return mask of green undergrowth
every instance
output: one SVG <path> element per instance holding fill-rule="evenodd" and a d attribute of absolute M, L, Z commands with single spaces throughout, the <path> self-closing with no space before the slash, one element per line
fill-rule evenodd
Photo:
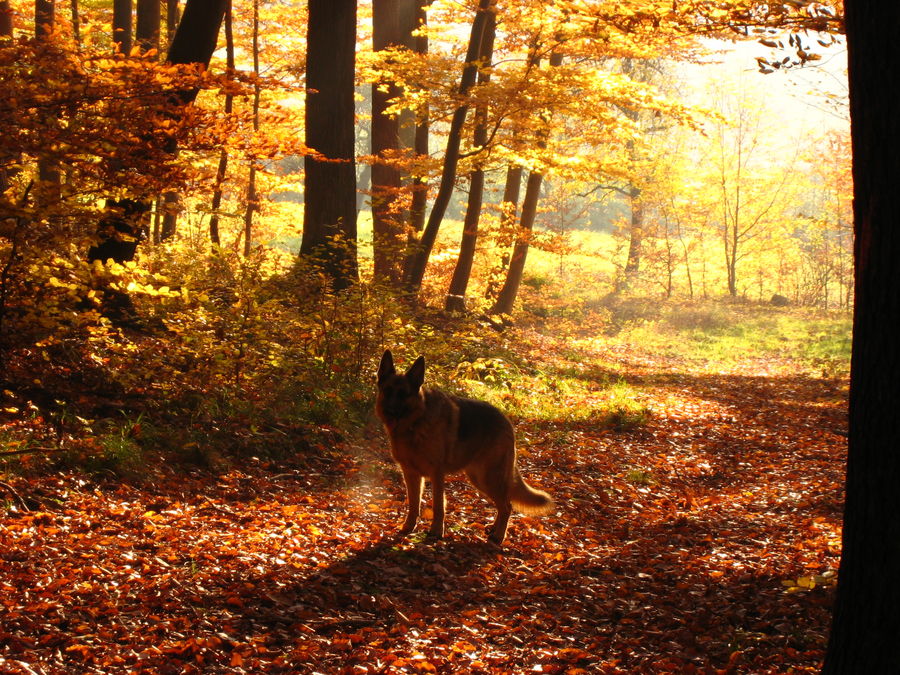
<path fill-rule="evenodd" d="M 92 314 L 69 324 L 59 323 L 31 342 L 8 346 L 11 366 L 0 400 L 0 471 L 50 471 L 75 467 L 91 473 L 141 477 L 162 462 L 220 470 L 243 457 L 263 457 L 286 461 L 329 461 L 350 446 L 386 444 L 374 415 L 375 373 L 383 349 L 390 348 L 401 371 L 424 354 L 429 383 L 497 405 L 530 433 L 560 433 L 584 427 L 627 433 L 652 421 L 652 378 L 638 378 L 607 352 L 617 345 L 660 359 L 686 360 L 719 370 L 759 358 L 788 362 L 815 376 L 841 377 L 847 374 L 850 342 L 849 316 L 741 303 L 674 303 L 654 298 L 579 297 L 566 305 L 567 280 L 546 275 L 527 277 L 519 307 L 506 329 L 478 314 L 456 315 L 409 305 L 386 290 L 365 284 L 344 293 L 328 293 L 314 271 L 297 269 L 295 259 L 277 251 L 261 252 L 257 261 L 219 253 L 203 265 L 189 265 L 159 249 L 145 265 L 169 270 L 164 286 L 148 292 L 133 292 L 135 319 L 123 326 Z M 131 284 L 129 270 L 118 270 L 122 287 Z"/>

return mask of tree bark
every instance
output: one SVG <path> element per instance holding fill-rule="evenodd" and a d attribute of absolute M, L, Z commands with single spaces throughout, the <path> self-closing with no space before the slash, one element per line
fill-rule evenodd
<path fill-rule="evenodd" d="M 160 5 L 160 0 L 137 0 L 136 24 L 135 29 L 135 39 L 143 51 L 152 50 L 159 50 L 159 41 L 161 14 Z"/>
<path fill-rule="evenodd" d="M 445 310 L 464 312 L 466 308 L 465 297 L 475 256 L 480 216 L 483 203 L 484 180 L 483 156 L 476 159 L 476 165 L 470 174 L 470 186 L 459 254 L 445 302 Z M 496 29 L 496 18 L 494 12 L 489 12 L 481 43 L 479 61 L 482 66 L 491 62 Z M 486 104 L 477 108 L 475 114 L 475 127 L 473 133 L 473 144 L 484 154 L 488 139 Z M 490 70 L 479 70 L 478 82 L 482 84 L 490 80 Z"/>
<path fill-rule="evenodd" d="M 178 25 L 179 17 L 179 4 L 178 0 L 166 0 L 166 35 L 167 49 L 171 43 Z"/>
<path fill-rule="evenodd" d="M 112 23 L 113 37 L 113 42 L 117 45 L 120 52 L 126 55 L 130 54 L 132 47 L 132 0 L 113 0 L 113 19 Z"/>
<path fill-rule="evenodd" d="M 221 238 L 219 224 L 220 217 L 219 210 L 221 206 L 223 194 L 223 184 L 226 176 L 229 156 L 227 148 L 223 146 L 220 151 L 211 206 L 211 214 L 209 226 L 210 240 L 214 248 L 221 246 Z M 233 76 L 235 68 L 235 55 L 233 34 L 232 9 L 231 0 L 227 0 L 227 6 L 224 21 L 224 28 L 226 43 L 226 64 L 229 74 Z M 226 117 L 231 115 L 233 111 L 233 97 L 232 93 L 226 93 L 224 103 L 224 112 Z"/>
<path fill-rule="evenodd" d="M 413 180 L 410 214 L 410 224 L 412 232 L 417 233 L 421 232 L 424 228 L 427 209 L 427 178 L 416 176 Z M 430 154 L 429 143 L 429 121 L 427 113 L 415 126 L 414 139 L 414 153 L 421 158 L 426 157 Z M 416 26 L 426 27 L 427 23 L 427 8 L 432 0 L 416 0 Z M 409 46 L 418 54 L 428 54 L 428 35 L 419 35 L 413 38 Z"/>
<path fill-rule="evenodd" d="M 399 87 L 392 82 L 381 81 L 372 84 L 371 152 L 375 159 L 371 168 L 371 196 L 373 224 L 374 266 L 375 278 L 399 287 L 402 271 L 401 256 L 405 243 L 403 239 L 404 230 L 403 213 L 398 212 L 395 202 L 402 188 L 402 173 L 384 154 L 401 149 L 401 133 L 399 116 L 390 117 L 384 113 L 391 103 L 401 92 Z M 408 45 L 412 39 L 412 33 L 416 26 L 415 0 L 373 0 L 373 49 L 377 51 Z"/>
<path fill-rule="evenodd" d="M 465 98 L 475 82 L 478 69 L 478 56 L 480 52 L 482 39 L 488 20 L 488 14 L 494 12 L 494 0 L 479 0 L 479 6 L 473 22 L 463 71 L 458 92 L 463 102 L 455 111 L 451 120 L 441 177 L 437 195 L 421 238 L 411 256 L 409 266 L 405 271 L 405 284 L 410 293 L 417 293 L 421 287 L 426 267 L 441 224 L 452 195 L 458 162 L 462 130 L 469 106 Z"/>
<path fill-rule="evenodd" d="M 507 169 L 507 173 L 501 205 L 499 245 L 506 250 L 497 268 L 492 273 L 484 297 L 491 298 L 495 296 L 501 277 L 505 278 L 510 260 L 510 255 L 508 251 L 515 241 L 514 228 L 516 227 L 518 204 L 520 196 L 523 166 L 514 164 L 510 164 Z"/>
<path fill-rule="evenodd" d="M 356 209 L 354 76 L 356 25 L 356 0 L 309 0 L 307 51 L 306 144 L 318 154 L 308 155 L 304 158 L 305 169 L 304 223 L 300 254 L 322 269 L 336 290 L 344 289 L 358 279 L 356 252 L 357 236 Z"/>
<path fill-rule="evenodd" d="M 13 14 L 12 9 L 9 4 L 8 0 L 0 0 L 0 41 L 1 43 L 3 38 L 8 38 L 13 36 L 13 23 L 12 18 Z"/>
<path fill-rule="evenodd" d="M 13 36 L 12 8 L 10 6 L 8 0 L 0 0 L 0 47 L 8 42 Z M 17 158 L 14 154 L 0 157 L 0 194 L 4 193 L 9 186 L 10 180 L 15 172 L 10 168 L 10 163 Z"/>
<path fill-rule="evenodd" d="M 38 179 L 38 185 L 35 191 L 35 201 L 40 204 L 47 204 L 58 201 L 59 197 L 62 178 L 58 164 L 52 157 L 42 156 L 37 159 Z M 34 10 L 35 40 L 46 43 L 50 38 L 55 25 L 55 0 L 35 0 Z M 57 123 L 57 116 L 51 109 L 43 113 L 47 118 L 51 126 Z"/>
<path fill-rule="evenodd" d="M 252 236 L 253 214 L 259 210 L 259 203 L 256 182 L 256 174 L 257 168 L 255 159 L 251 157 L 248 179 L 244 223 L 244 257 L 249 256 L 252 251 Z M 260 124 L 259 115 L 261 92 L 261 86 L 259 80 L 260 67 L 259 60 L 259 0 L 253 0 L 252 49 L 254 79 L 253 114 L 253 132 L 258 133 Z"/>
<path fill-rule="evenodd" d="M 632 184 L 629 189 L 630 209 L 630 223 L 629 248 L 624 273 L 622 289 L 627 289 L 632 285 L 639 275 L 644 232 L 644 210 L 641 195 L 642 191 L 639 186 Z"/>
<path fill-rule="evenodd" d="M 823 672 L 828 675 L 848 673 L 900 673 L 900 650 L 896 649 L 900 622 L 900 586 L 895 582 L 900 572 L 900 440 L 900 347 L 894 327 L 900 322 L 900 199 L 895 178 L 900 171 L 900 111 L 895 97 L 886 95 L 884 87 L 900 78 L 900 57 L 893 44 L 895 28 L 900 24 L 900 4 L 847 0 L 845 6 L 853 161 L 854 194 L 856 299 L 854 315 L 849 411 L 849 435 L 842 553 L 832 627 Z"/>
<path fill-rule="evenodd" d="M 489 313 L 494 314 L 511 314 L 522 278 L 538 204 L 543 177 L 541 172 L 531 171 L 528 178 L 517 237 L 504 284 L 499 293 L 496 301 Z M 549 64 L 552 68 L 563 64 L 563 54 L 555 52 L 550 55 Z M 549 127 L 550 121 L 548 117 L 544 121 L 543 137 L 537 144 L 543 148 L 546 144 L 546 137 L 550 132 Z M 535 66 L 540 61 L 538 56 L 532 57 Z"/>
<path fill-rule="evenodd" d="M 229 0 L 187 0 L 186 4 L 167 55 L 167 62 L 174 64 L 183 64 L 196 63 L 208 67 L 217 45 L 218 36 Z M 181 93 L 182 102 L 186 104 L 194 100 L 198 92 L 194 91 Z"/>
<path fill-rule="evenodd" d="M 530 244 L 530 239 L 536 214 L 543 176 L 540 172 L 532 171 L 529 175 L 524 196 L 518 234 L 510 262 L 505 282 L 491 311 L 492 314 L 511 314 L 524 271 L 525 263 Z"/>

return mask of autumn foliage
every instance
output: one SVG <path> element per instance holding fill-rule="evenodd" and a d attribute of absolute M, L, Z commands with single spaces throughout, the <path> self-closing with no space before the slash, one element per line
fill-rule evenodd
<path fill-rule="evenodd" d="M 845 124 L 782 147 L 766 97 L 748 85 L 720 82 L 698 102 L 676 78 L 680 65 L 709 63 L 709 39 L 731 35 L 777 51 L 750 63 L 768 72 L 809 65 L 839 41 L 841 10 L 820 3 L 498 2 L 358 2 L 355 51 L 346 19 L 340 48 L 306 3 L 232 3 L 216 49 L 199 63 L 172 63 L 170 31 L 123 53 L 111 38 L 114 8 L 106 3 L 39 4 L 0 0 L 0 560 L 0 671 L 16 673 L 109 672 L 813 673 L 822 662 L 839 553 L 852 278 L 849 155 Z M 544 519 L 514 516 L 503 550 L 483 542 L 493 510 L 463 479 L 450 481 L 446 540 L 393 539 L 403 512 L 403 484 L 373 410 L 375 368 L 386 347 L 405 363 L 426 354 L 430 378 L 447 391 L 492 402 L 512 419 L 523 473 L 554 496 L 559 509 Z M 355 106 L 306 111 L 320 93 L 305 80 L 330 49 L 343 49 L 341 84 L 328 95 Z M 304 227 L 315 199 L 342 214 Z M 318 141 L 340 117 L 340 157 Z M 310 194 L 309 166 L 326 178 Z"/>

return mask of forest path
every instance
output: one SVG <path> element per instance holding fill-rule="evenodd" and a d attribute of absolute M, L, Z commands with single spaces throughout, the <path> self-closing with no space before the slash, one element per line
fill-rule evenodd
<path fill-rule="evenodd" d="M 381 440 L 288 468 L 248 459 L 217 475 L 167 471 L 163 481 L 97 482 L 69 473 L 28 483 L 32 511 L 8 510 L 0 521 L 0 671 L 15 673 L 505 672 L 600 673 L 815 672 L 823 656 L 839 552 L 842 472 L 845 453 L 845 383 L 792 374 L 789 366 L 748 363 L 715 374 L 620 351 L 609 355 L 639 381 L 653 415 L 646 425 L 619 431 L 555 420 L 518 420 L 523 474 L 558 500 L 557 514 L 539 519 L 515 516 L 502 553 L 481 542 L 492 511 L 471 487 L 458 478 L 449 485 L 448 536 L 441 542 L 391 540 L 403 512 L 401 480 L 389 462 Z"/>

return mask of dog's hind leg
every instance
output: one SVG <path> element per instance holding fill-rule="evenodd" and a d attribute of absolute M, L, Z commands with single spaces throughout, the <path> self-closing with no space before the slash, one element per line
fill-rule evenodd
<path fill-rule="evenodd" d="M 404 537 L 414 530 L 416 526 L 420 512 L 422 491 L 423 487 L 423 477 L 416 472 L 410 469 L 404 469 L 403 473 L 407 491 L 407 515 L 403 525 L 399 533 L 399 537 Z"/>
<path fill-rule="evenodd" d="M 445 488 L 445 478 L 443 474 L 438 473 L 431 478 L 433 505 L 433 520 L 428 535 L 431 538 L 439 539 L 443 538 L 444 532 L 444 524 L 446 507 Z"/>
<path fill-rule="evenodd" d="M 505 538 L 512 509 L 510 502 L 507 501 L 503 503 L 496 503 L 498 511 L 496 519 L 489 531 L 488 541 L 497 545 L 501 546 Z"/>

